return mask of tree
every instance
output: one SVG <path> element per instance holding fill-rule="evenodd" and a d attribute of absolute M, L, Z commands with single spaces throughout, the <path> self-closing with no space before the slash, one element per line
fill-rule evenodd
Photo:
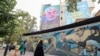
<path fill-rule="evenodd" d="M 0 12 L 11 12 L 13 8 L 14 8 L 16 4 L 16 0 L 0 0 Z"/>
<path fill-rule="evenodd" d="M 94 2 L 96 2 L 96 0 L 91 0 Z M 98 3 L 100 3 L 100 0 L 98 0 Z"/>
<path fill-rule="evenodd" d="M 0 36 L 2 37 L 9 36 L 8 41 L 7 39 L 7 44 L 4 52 L 4 56 L 6 56 L 8 48 L 8 44 L 10 43 L 10 37 L 13 35 L 15 26 L 16 23 L 14 21 L 16 20 L 16 16 L 12 13 L 12 11 L 16 4 L 16 0 L 0 0 Z"/>
<path fill-rule="evenodd" d="M 16 23 L 14 22 L 16 18 L 16 16 L 12 13 L 11 13 L 13 9 L 16 4 L 16 0 L 3 0 L 1 1 L 0 2 L 0 36 L 3 37 L 4 37 L 10 34 L 11 32 L 11 30 L 13 30 L 15 26 Z"/>
<path fill-rule="evenodd" d="M 65 0 L 67 5 L 67 9 L 70 13 L 71 12 L 77 11 L 77 2 L 82 1 L 80 0 Z"/>
<path fill-rule="evenodd" d="M 35 17 L 31 17 L 28 12 L 22 11 L 23 10 L 18 10 L 17 9 L 16 14 L 19 20 L 19 29 L 21 30 L 20 34 L 29 32 L 33 29 L 31 28 L 34 28 L 34 26 L 36 23 L 36 18 Z"/>

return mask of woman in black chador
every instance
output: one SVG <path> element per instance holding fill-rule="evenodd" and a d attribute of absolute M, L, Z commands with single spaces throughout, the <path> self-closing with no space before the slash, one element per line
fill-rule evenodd
<path fill-rule="evenodd" d="M 43 45 L 43 41 L 41 39 L 37 46 L 35 51 L 34 56 L 44 56 Z"/>

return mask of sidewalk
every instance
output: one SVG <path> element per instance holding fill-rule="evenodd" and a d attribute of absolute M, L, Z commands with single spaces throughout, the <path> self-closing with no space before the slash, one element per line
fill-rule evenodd
<path fill-rule="evenodd" d="M 10 53 L 8 50 L 7 55 L 8 56 L 14 56 L 14 50 L 10 51 Z M 21 55 L 24 56 L 33 56 L 33 53 L 31 52 L 26 52 L 26 54 L 25 55 Z M 0 56 L 3 56 L 4 50 L 0 50 Z M 20 55 L 19 51 L 17 56 L 20 56 Z"/>
<path fill-rule="evenodd" d="M 31 52 L 26 52 L 25 55 L 21 55 L 24 56 L 33 56 L 33 53 Z M 8 52 L 8 56 L 14 56 L 14 50 L 10 51 L 12 52 Z M 20 53 L 21 52 L 18 52 L 17 56 L 21 56 Z"/>
<path fill-rule="evenodd" d="M 14 56 L 14 50 L 13 50 L 9 52 L 8 50 L 7 56 Z M 26 52 L 25 55 L 21 55 L 24 56 L 33 56 L 33 52 Z M 4 50 L 3 48 L 1 51 L 0 49 L 0 56 L 3 56 Z M 54 55 L 44 54 L 46 55 L 44 56 L 56 56 Z M 17 56 L 21 56 L 19 51 Z"/>
<path fill-rule="evenodd" d="M 0 56 L 3 56 L 4 50 L 4 49 L 0 47 Z"/>

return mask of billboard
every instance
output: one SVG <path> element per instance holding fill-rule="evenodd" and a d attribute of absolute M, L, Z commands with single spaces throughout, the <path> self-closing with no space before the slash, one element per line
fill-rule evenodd
<path fill-rule="evenodd" d="M 89 23 L 80 22 L 80 24 L 76 23 L 76 24 L 76 26 L 73 26 L 74 24 L 70 25 L 69 27 L 71 26 L 73 27 L 69 28 L 67 27 L 69 26 L 65 26 L 65 27 L 61 29 L 62 28 L 56 28 L 60 30 L 56 31 L 54 29 L 53 32 L 49 32 L 53 30 L 46 31 L 48 32 L 47 33 L 45 32 L 41 32 L 41 36 L 40 37 L 42 41 L 43 39 L 43 44 L 42 46 L 45 54 L 47 54 L 55 56 L 100 56 L 100 20 L 99 17 L 95 17 L 93 18 L 89 18 L 91 19 L 84 21 Z M 35 47 L 36 46 L 39 41 L 39 40 L 37 41 L 36 42 L 35 46 L 32 47 Z M 81 25 L 81 26 L 78 25 L 82 24 Z M 97 20 L 98 18 L 99 20 Z M 35 40 L 37 40 L 36 38 Z M 35 43 L 34 41 L 33 43 Z"/>
<path fill-rule="evenodd" d="M 59 20 L 60 16 L 60 9 L 59 5 L 52 5 L 54 6 L 48 5 L 44 5 L 42 13 L 41 22 L 41 30 L 50 29 L 51 28 L 58 27 L 60 23 L 60 18 Z"/>
<path fill-rule="evenodd" d="M 77 3 L 77 7 L 78 11 L 71 12 L 67 11 L 66 12 L 66 24 L 70 24 L 74 23 L 78 20 L 84 20 L 91 17 L 90 14 L 89 7 L 87 1 L 82 1 Z"/>
<path fill-rule="evenodd" d="M 61 56 L 90 56 L 88 55 L 93 56 L 91 55 L 95 56 L 95 54 L 95 52 L 93 51 L 97 50 L 95 51 L 99 53 L 97 53 L 96 54 L 99 55 L 100 53 L 100 22 L 98 23 L 92 24 L 79 27 L 78 27 L 71 29 L 67 29 L 63 31 L 59 32 L 53 32 L 53 35 L 51 32 L 52 35 L 46 38 L 45 36 L 44 41 L 44 52 L 50 54 L 50 55 Z M 94 49 L 92 48 L 90 47 L 94 47 Z"/>

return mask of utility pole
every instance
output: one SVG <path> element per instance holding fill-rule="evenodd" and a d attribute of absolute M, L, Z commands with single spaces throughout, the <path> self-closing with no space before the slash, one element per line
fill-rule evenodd
<path fill-rule="evenodd" d="M 7 37 L 7 41 L 5 51 L 4 50 L 4 55 L 2 56 L 6 56 L 7 54 L 8 49 L 9 45 L 8 46 L 10 37 Z"/>
<path fill-rule="evenodd" d="M 66 25 L 66 5 L 65 0 L 60 0 L 60 26 L 62 26 Z"/>
<path fill-rule="evenodd" d="M 62 26 L 66 25 L 66 5 L 65 0 L 60 0 L 60 26 Z M 66 37 L 66 33 L 64 32 L 61 33 L 61 38 L 65 38 Z"/>

